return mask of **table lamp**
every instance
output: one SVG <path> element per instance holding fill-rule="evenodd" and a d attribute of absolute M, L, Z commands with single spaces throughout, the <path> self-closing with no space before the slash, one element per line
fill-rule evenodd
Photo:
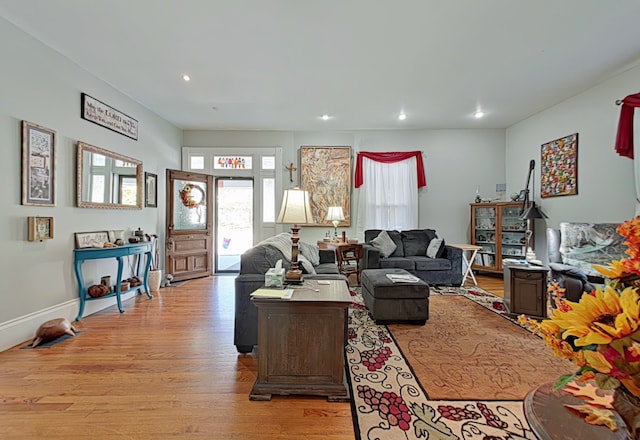
<path fill-rule="evenodd" d="M 341 221 L 345 220 L 343 210 L 341 206 L 332 206 L 328 208 L 326 220 L 331 221 L 334 227 L 334 238 L 337 242 L 338 235 L 337 237 L 337 228 L 340 222 Z"/>
<path fill-rule="evenodd" d="M 309 193 L 296 187 L 284 191 L 284 194 L 280 212 L 276 221 L 277 223 L 286 224 L 292 224 L 291 230 L 292 234 L 291 267 L 289 271 L 285 274 L 285 283 L 291 284 L 300 283 L 302 279 L 302 274 L 298 264 L 298 258 L 299 224 L 307 224 L 314 223 L 314 221 L 310 206 Z"/>

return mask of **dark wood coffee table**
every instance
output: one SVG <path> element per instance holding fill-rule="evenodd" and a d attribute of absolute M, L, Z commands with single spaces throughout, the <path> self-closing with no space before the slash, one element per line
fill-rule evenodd
<path fill-rule="evenodd" d="M 629 438 L 625 423 L 618 414 L 614 416 L 620 429 L 615 432 L 604 426 L 597 426 L 589 424 L 563 406 L 566 404 L 575 405 L 585 404 L 585 401 L 561 390 L 552 392 L 552 384 L 543 384 L 532 391 L 525 397 L 524 408 L 525 415 L 534 433 L 541 440 L 624 440 Z"/>
<path fill-rule="evenodd" d="M 346 341 L 347 311 L 351 298 L 346 282 L 342 280 L 330 280 L 328 284 L 318 284 L 318 280 L 304 281 L 303 287 L 296 287 L 292 299 L 253 298 L 252 302 L 258 307 L 258 376 L 250 395 L 250 400 L 270 400 L 272 395 L 289 395 L 296 394 L 326 396 L 329 401 L 347 401 L 351 398 L 346 381 L 344 363 L 344 352 Z"/>

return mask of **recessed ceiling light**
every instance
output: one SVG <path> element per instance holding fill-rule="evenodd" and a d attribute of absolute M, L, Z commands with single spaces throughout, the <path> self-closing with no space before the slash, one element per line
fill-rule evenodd
<path fill-rule="evenodd" d="M 327 114 L 325 114 L 320 117 L 320 118 L 325 121 L 329 120 L 330 119 L 332 118 Z"/>
<path fill-rule="evenodd" d="M 402 112 L 398 115 L 398 119 L 401 120 L 405 120 L 407 116 L 406 115 L 404 112 Z"/>
<path fill-rule="evenodd" d="M 189 75 L 185 74 L 184 73 L 182 77 L 185 82 L 189 82 L 191 78 L 190 77 Z"/>
<path fill-rule="evenodd" d="M 480 111 L 482 110 L 477 110 L 474 115 L 475 118 L 479 119 L 483 117 L 484 116 L 484 112 Z"/>

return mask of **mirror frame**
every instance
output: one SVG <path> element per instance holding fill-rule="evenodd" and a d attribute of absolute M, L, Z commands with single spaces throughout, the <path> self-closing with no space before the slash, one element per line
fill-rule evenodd
<path fill-rule="evenodd" d="M 92 145 L 79 141 L 78 140 L 77 145 L 76 195 L 77 197 L 77 207 L 84 208 L 128 209 L 133 209 L 138 210 L 143 208 L 143 187 L 144 183 L 143 178 L 143 166 L 142 161 Z M 128 205 L 112 203 L 101 203 L 82 201 L 83 164 L 83 152 L 88 152 L 97 153 L 114 159 L 128 162 L 136 165 L 136 181 L 137 183 L 136 194 L 137 205 Z"/>

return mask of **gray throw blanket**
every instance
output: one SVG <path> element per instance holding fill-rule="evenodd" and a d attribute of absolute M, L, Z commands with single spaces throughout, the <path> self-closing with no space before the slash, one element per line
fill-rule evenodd
<path fill-rule="evenodd" d="M 315 265 L 319 264 L 319 253 L 317 247 L 298 241 L 299 249 L 298 260 L 308 274 L 315 274 L 314 264 Z M 269 245 L 279 250 L 288 262 L 291 262 L 291 256 L 292 242 L 290 233 L 281 233 L 261 241 L 258 245 Z"/>

